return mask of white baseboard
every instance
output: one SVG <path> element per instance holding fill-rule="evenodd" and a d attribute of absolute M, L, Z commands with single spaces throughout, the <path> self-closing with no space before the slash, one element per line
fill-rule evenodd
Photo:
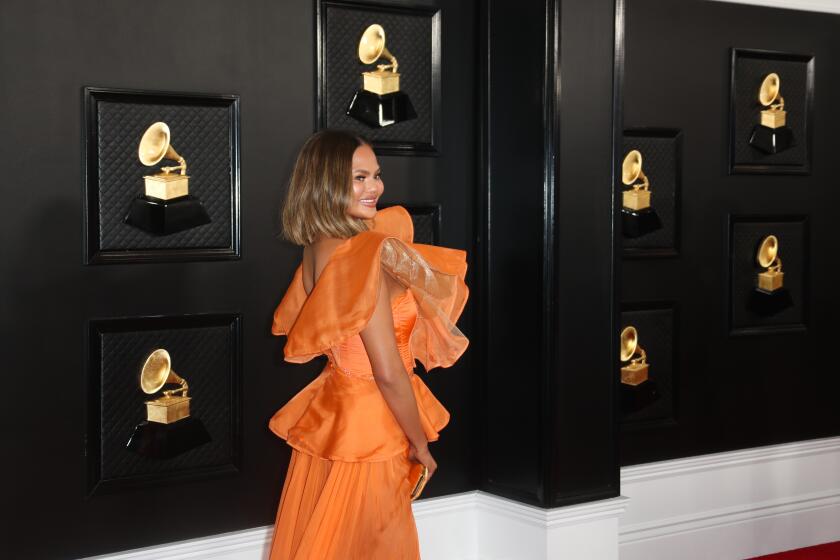
<path fill-rule="evenodd" d="M 840 13 L 840 1 L 836 0 L 713 0 L 724 2 L 756 5 L 764 7 L 788 9 L 807 11 L 833 13 Z"/>
<path fill-rule="evenodd" d="M 622 497 L 572 506 L 550 509 L 537 508 L 488 494 L 480 492 L 476 494 L 476 520 L 478 527 L 477 558 L 481 560 L 546 560 L 551 559 L 618 560 L 618 543 L 617 539 L 618 517 L 624 512 L 627 500 Z M 437 556 L 428 556 L 432 560 L 437 560 Z"/>
<path fill-rule="evenodd" d="M 620 560 L 650 560 L 679 558 L 683 560 L 740 559 L 840 540 L 840 438 L 829 438 L 662 462 L 624 468 L 621 473 L 622 493 L 630 499 L 629 505 L 619 524 Z"/>
<path fill-rule="evenodd" d="M 549 510 L 529 506 L 479 491 L 421 500 L 413 504 L 424 560 L 545 560 L 558 558 L 580 560 L 669 560 L 739 559 L 840 540 L 840 437 L 681 459 L 624 468 L 621 473 L 622 492 L 626 497 Z M 98 557 L 103 560 L 265 560 L 272 527 L 264 527 Z"/>
<path fill-rule="evenodd" d="M 260 527 L 241 531 L 227 533 L 162 545 L 131 550 L 114 554 L 91 557 L 87 560 L 243 560 L 264 560 L 267 556 L 267 550 L 270 543 L 272 527 Z"/>
<path fill-rule="evenodd" d="M 545 560 L 559 558 L 594 560 L 618 560 L 618 517 L 625 509 L 626 499 L 620 498 L 549 510 L 525 505 L 479 491 L 436 498 L 424 499 L 412 504 L 420 538 L 421 553 L 423 560 Z M 272 527 L 261 527 L 253 529 L 96 557 L 97 560 L 266 560 Z"/>

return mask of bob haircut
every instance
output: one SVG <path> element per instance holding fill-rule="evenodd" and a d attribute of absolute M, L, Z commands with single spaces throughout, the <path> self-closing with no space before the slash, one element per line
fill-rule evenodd
<path fill-rule="evenodd" d="M 281 213 L 284 237 L 296 245 L 307 245 L 313 243 L 321 237 L 348 238 L 369 228 L 364 220 L 345 213 L 352 201 L 353 192 L 352 177 L 352 158 L 357 147 L 371 144 L 362 137 L 347 131 L 326 129 L 315 133 L 305 142 L 298 155 L 290 181 L 288 190 Z"/>

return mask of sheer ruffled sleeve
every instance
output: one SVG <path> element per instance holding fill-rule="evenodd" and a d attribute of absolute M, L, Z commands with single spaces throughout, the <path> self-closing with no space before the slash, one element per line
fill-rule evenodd
<path fill-rule="evenodd" d="M 466 269 L 466 252 L 459 250 L 413 243 L 413 231 L 410 217 L 404 208 L 397 206 L 379 211 L 372 230 L 366 231 L 347 239 L 333 252 L 308 298 L 303 289 L 300 266 L 296 272 L 289 288 L 275 312 L 272 330 L 273 334 L 289 336 L 283 351 L 288 362 L 306 362 L 361 331 L 369 321 L 375 307 L 382 271 L 387 273 L 412 292 L 417 306 L 417 318 L 410 340 L 412 355 L 428 369 L 451 366 L 462 354 L 468 345 L 468 340 L 455 324 L 463 311 L 469 292 L 464 280 Z"/>

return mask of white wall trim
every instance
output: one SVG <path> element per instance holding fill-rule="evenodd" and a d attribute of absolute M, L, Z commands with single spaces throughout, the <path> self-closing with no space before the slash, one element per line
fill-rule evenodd
<path fill-rule="evenodd" d="M 835 437 L 675 460 L 623 468 L 621 474 L 623 497 L 561 508 L 543 509 L 478 491 L 421 500 L 413 504 L 424 560 L 544 560 L 550 558 L 582 558 L 594 560 L 634 560 L 679 559 L 684 560 L 746 558 L 840 539 L 840 437 Z M 265 560 L 272 526 L 252 529 L 98 557 L 102 560 Z"/>
<path fill-rule="evenodd" d="M 836 453 L 840 447 L 840 437 L 804 441 L 778 445 L 704 455 L 621 468 L 621 479 L 622 485 L 642 480 L 660 478 L 728 468 L 740 465 L 746 465 L 790 458 L 801 458 L 815 455 Z"/>
<path fill-rule="evenodd" d="M 523 504 L 479 491 L 415 501 L 413 508 L 421 543 L 421 552 L 424 559 L 437 560 L 544 560 L 550 558 L 586 558 L 590 560 L 618 560 L 618 517 L 628 504 L 625 497 L 560 508 L 544 509 Z M 267 526 L 96 557 L 97 560 L 265 560 L 273 527 Z M 598 552 L 593 553 L 592 545 L 597 546 Z"/>
<path fill-rule="evenodd" d="M 714 1 L 755 5 L 765 7 L 817 12 L 836 13 L 840 13 L 840 1 L 836 0 L 709 0 Z"/>
<path fill-rule="evenodd" d="M 678 557 L 684 560 L 712 558 L 718 559 L 751 557 L 840 539 L 840 437 L 835 437 L 661 462 L 624 468 L 621 472 L 622 493 L 630 498 L 630 504 L 619 525 L 619 540 L 622 560 L 669 558 Z"/>
<path fill-rule="evenodd" d="M 157 546 L 147 547 L 109 555 L 91 557 L 87 560 L 188 560 L 209 559 L 215 560 L 228 559 L 261 559 L 270 542 L 272 526 L 256 528 L 193 539 Z"/>
<path fill-rule="evenodd" d="M 624 526 L 620 530 L 620 543 L 624 544 L 693 532 L 703 529 L 707 529 L 775 516 L 794 514 L 800 512 L 840 505 L 840 490 L 789 499 L 771 500 L 764 502 L 701 512 L 697 514 L 674 517 L 665 522 L 655 521 Z"/>
<path fill-rule="evenodd" d="M 508 499 L 479 491 L 475 493 L 476 499 L 475 504 L 478 509 L 502 514 L 511 519 L 516 518 L 539 528 L 544 528 L 593 521 L 601 519 L 618 517 L 626 508 L 627 499 L 622 497 L 553 509 L 545 509 L 527 505 Z"/>

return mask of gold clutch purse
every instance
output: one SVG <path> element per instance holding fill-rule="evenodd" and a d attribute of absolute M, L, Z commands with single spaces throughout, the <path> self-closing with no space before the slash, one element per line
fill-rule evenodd
<path fill-rule="evenodd" d="M 410 487 L 412 488 L 411 495 L 411 499 L 412 501 L 419 497 L 424 488 L 428 478 L 428 469 L 425 465 L 418 463 L 412 463 L 412 464 L 409 474 Z"/>

